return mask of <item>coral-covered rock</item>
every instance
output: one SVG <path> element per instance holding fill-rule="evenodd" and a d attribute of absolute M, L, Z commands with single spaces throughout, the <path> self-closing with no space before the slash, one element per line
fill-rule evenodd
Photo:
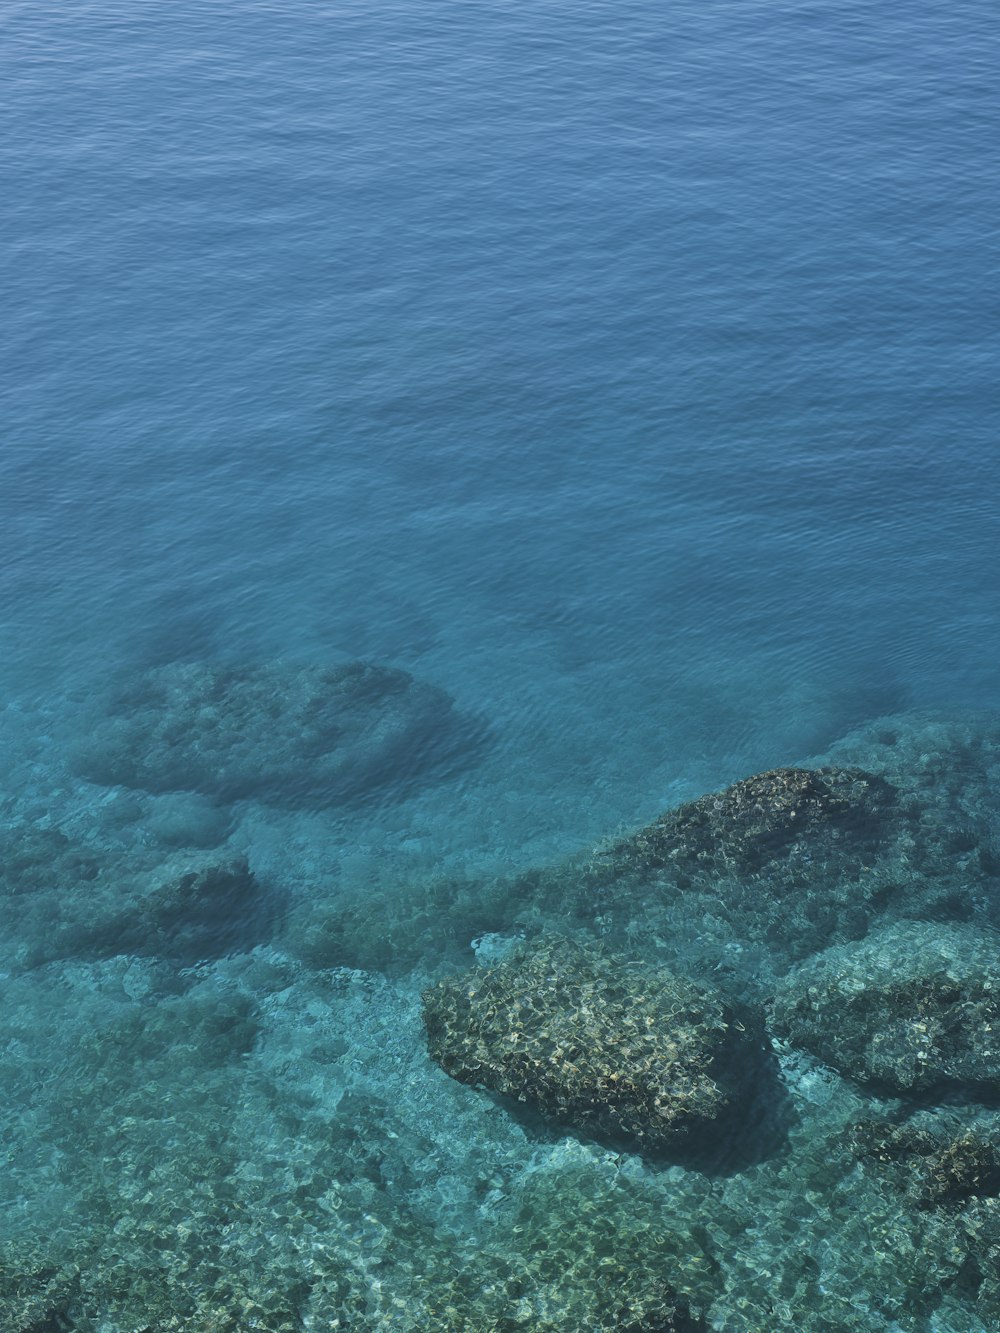
<path fill-rule="evenodd" d="M 949 1084 L 1000 1092 L 1000 941 L 993 933 L 958 924 L 902 922 L 869 936 L 861 943 L 834 947 L 794 969 L 780 989 L 772 1007 L 772 1025 L 776 1034 L 857 1080 L 900 1093 L 918 1093 Z"/>
<path fill-rule="evenodd" d="M 324 667 L 275 662 L 242 667 L 195 663 L 173 663 L 148 670 L 106 700 L 86 739 L 70 749 L 74 769 L 87 780 L 155 792 L 194 791 L 223 800 L 255 797 L 273 803 L 321 805 L 354 799 L 375 789 L 397 786 L 473 744 L 475 736 L 460 722 L 449 696 L 437 687 L 417 681 L 405 671 L 364 663 Z"/>
<path fill-rule="evenodd" d="M 509 1096 L 556 1120 L 588 1132 L 624 1138 L 648 1150 L 667 1149 L 709 1129 L 728 1116 L 745 1091 L 743 1084 L 751 1040 L 716 994 L 668 971 L 645 968 L 591 946 L 556 938 L 515 947 L 496 966 L 471 971 L 436 983 L 424 994 L 424 1019 L 431 1056 L 456 1080 Z"/>

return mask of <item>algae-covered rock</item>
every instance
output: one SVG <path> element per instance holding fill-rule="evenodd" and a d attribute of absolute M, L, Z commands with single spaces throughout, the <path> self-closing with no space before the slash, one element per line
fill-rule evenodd
<path fill-rule="evenodd" d="M 602 936 L 618 943 L 648 937 L 666 941 L 666 955 L 706 971 L 738 963 L 734 992 L 753 1002 L 762 998 L 772 959 L 780 975 L 790 963 L 834 941 L 862 937 L 873 919 L 908 893 L 913 869 L 896 863 L 895 845 L 909 833 L 913 813 L 900 805 L 894 785 L 861 768 L 824 766 L 815 768 L 781 768 L 758 774 L 669 810 L 636 832 L 617 838 L 585 855 L 520 875 L 507 895 L 513 927 L 528 922 L 532 913 L 596 924 Z"/>
<path fill-rule="evenodd" d="M 814 857 L 823 844 L 845 839 L 860 844 L 878 842 L 896 802 L 893 786 L 875 775 L 856 768 L 825 767 L 817 769 L 779 768 L 751 776 L 718 793 L 706 795 L 668 812 L 616 848 L 651 866 L 665 865 L 707 871 L 731 870 L 756 871 L 775 858 L 789 856 L 799 845 L 808 844 Z"/>
<path fill-rule="evenodd" d="M 899 1093 L 922 1093 L 945 1084 L 1000 1093 L 1000 940 L 994 933 L 959 924 L 902 922 L 877 932 L 860 943 L 834 947 L 797 967 L 781 986 L 772 1008 L 773 1031 L 792 1045 L 803 1048 L 854 1079 Z"/>
<path fill-rule="evenodd" d="M 990 795 L 995 754 L 1000 772 L 1000 741 L 972 750 L 953 729 L 919 719 L 882 731 L 884 744 L 867 735 L 843 755 L 867 762 L 774 769 L 683 804 L 629 835 L 616 837 L 587 854 L 519 875 L 507 893 L 508 921 L 493 921 L 489 929 L 516 929 L 556 919 L 594 927 L 604 940 L 632 948 L 643 940 L 655 941 L 661 958 L 709 976 L 728 993 L 755 1004 L 764 1000 L 792 964 L 834 944 L 863 939 L 873 928 L 904 919 L 933 919 L 1000 924 L 1000 862 Z M 935 780 L 923 782 L 921 760 L 929 760 Z"/>
<path fill-rule="evenodd" d="M 1000 861 L 992 796 L 1000 770 L 1000 729 L 988 718 L 978 747 L 973 724 L 920 716 L 891 719 L 856 735 L 837 750 L 841 762 L 772 769 L 678 806 L 626 836 L 617 835 L 592 849 L 508 877 L 447 874 L 373 892 L 368 878 L 297 908 L 292 949 L 321 966 L 387 967 L 418 960 L 434 965 L 485 933 L 534 935 L 550 929 L 596 934 L 607 943 L 707 977 L 728 994 L 756 1006 L 764 1001 L 792 964 L 834 944 L 861 939 L 876 925 L 916 918 L 1000 923 Z"/>
<path fill-rule="evenodd" d="M 649 1151 L 673 1147 L 727 1119 L 745 1091 L 743 1082 L 752 1040 L 716 994 L 666 970 L 648 969 L 595 947 L 556 938 L 515 947 L 496 965 L 439 981 L 424 993 L 424 1018 L 431 1055 L 454 1079 L 525 1102 L 544 1115 L 587 1132 L 622 1137 Z"/>
<path fill-rule="evenodd" d="M 90 781 L 158 792 L 192 791 L 223 800 L 256 798 L 274 803 L 323 805 L 356 798 L 378 788 L 397 786 L 433 765 L 467 752 L 476 737 L 460 722 L 450 697 L 438 687 L 417 681 L 405 671 L 364 663 L 325 667 L 276 662 L 240 667 L 184 662 L 150 668 L 108 698 L 85 738 L 70 749 L 75 771 Z"/>

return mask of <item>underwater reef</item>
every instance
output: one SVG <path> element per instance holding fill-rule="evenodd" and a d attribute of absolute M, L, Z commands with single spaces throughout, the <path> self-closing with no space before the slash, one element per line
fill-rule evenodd
<path fill-rule="evenodd" d="M 158 793 L 193 792 L 222 801 L 253 799 L 285 805 L 326 805 L 360 799 L 386 788 L 404 788 L 408 780 L 433 768 L 469 758 L 480 726 L 460 716 L 446 692 L 399 669 L 359 661 L 331 667 L 277 661 L 241 666 L 178 661 L 152 667 L 109 691 L 89 720 L 86 736 L 71 745 L 71 761 L 77 773 L 91 782 Z"/>
<path fill-rule="evenodd" d="M 75 750 L 41 813 L 12 789 L 0 835 L 0 1088 L 0 1333 L 296 1333 L 346 1329 L 367 1333 L 664 1333 L 1000 1333 L 1000 809 L 1000 719 L 991 714 L 912 714 L 874 720 L 828 749 L 682 803 L 583 852 L 511 874 L 402 873 L 333 872 L 324 857 L 291 866 L 292 849 L 329 819 L 328 793 L 352 785 L 327 751 L 301 748 L 304 815 L 271 796 L 297 751 L 288 692 L 278 691 L 271 725 L 261 721 L 268 672 L 211 704 L 212 667 L 143 676 L 131 703 L 92 730 L 93 764 Z M 253 712 L 253 733 L 214 779 L 208 760 L 238 727 L 239 698 Z M 276 746 L 249 810 L 232 803 L 264 747 Z M 364 779 L 385 792 L 395 731 Z M 169 680 L 187 702 L 153 715 Z M 290 693 L 301 701 L 320 685 L 308 671 Z"/>

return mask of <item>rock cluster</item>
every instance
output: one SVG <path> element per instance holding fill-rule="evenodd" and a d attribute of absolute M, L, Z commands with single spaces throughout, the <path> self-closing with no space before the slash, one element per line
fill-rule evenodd
<path fill-rule="evenodd" d="M 323 1329 L 639 1333 L 725 1328 L 729 1333 L 926 1332 L 929 1328 L 1000 1330 L 1000 863 L 996 848 L 1000 723 L 886 719 L 809 767 L 774 768 L 682 805 L 596 851 L 516 876 L 401 879 L 399 892 L 374 893 L 369 880 L 285 896 L 232 849 L 258 846 L 235 821 L 282 823 L 280 812 L 232 809 L 236 793 L 278 803 L 296 784 L 306 806 L 393 789 L 396 744 L 433 764 L 455 741 L 450 703 L 437 712 L 421 688 L 376 669 L 339 682 L 275 665 L 242 673 L 188 665 L 159 668 L 108 707 L 78 757 L 82 772 L 137 789 L 95 794 L 54 829 L 59 810 L 0 829 L 0 970 L 4 975 L 6 1199 L 30 1200 L 0 1255 L 0 1331 L 73 1327 Z M 779 1151 L 731 1154 L 738 1133 L 759 1146 L 779 1122 Z"/>

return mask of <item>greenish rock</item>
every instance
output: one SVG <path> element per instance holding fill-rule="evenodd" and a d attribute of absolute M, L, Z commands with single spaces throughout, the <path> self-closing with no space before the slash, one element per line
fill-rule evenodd
<path fill-rule="evenodd" d="M 674 1148 L 730 1119 L 735 1106 L 748 1093 L 743 1081 L 753 1040 L 717 994 L 671 972 L 645 967 L 597 947 L 558 937 L 513 947 L 497 965 L 441 980 L 424 993 L 424 1020 L 431 1057 L 454 1079 L 526 1103 L 544 1116 L 588 1133 L 622 1138 L 649 1152 Z"/>
<path fill-rule="evenodd" d="M 405 671 L 360 662 L 328 667 L 278 662 L 239 667 L 205 663 L 173 663 L 144 671 L 106 698 L 90 725 L 86 739 L 70 746 L 70 760 L 77 774 L 92 782 L 162 793 L 190 791 L 223 801 L 250 798 L 281 805 L 325 805 L 357 799 L 377 790 L 395 788 L 441 764 L 471 757 L 481 733 L 460 719 L 448 694 L 435 686 L 417 681 Z"/>
<path fill-rule="evenodd" d="M 802 1048 L 853 1079 L 894 1093 L 923 1094 L 950 1086 L 993 1096 L 1000 1092 L 1000 939 L 993 933 L 969 925 L 904 921 L 876 932 L 860 943 L 833 947 L 794 969 L 779 989 L 772 1006 L 771 1022 L 774 1033 L 792 1046 Z"/>

